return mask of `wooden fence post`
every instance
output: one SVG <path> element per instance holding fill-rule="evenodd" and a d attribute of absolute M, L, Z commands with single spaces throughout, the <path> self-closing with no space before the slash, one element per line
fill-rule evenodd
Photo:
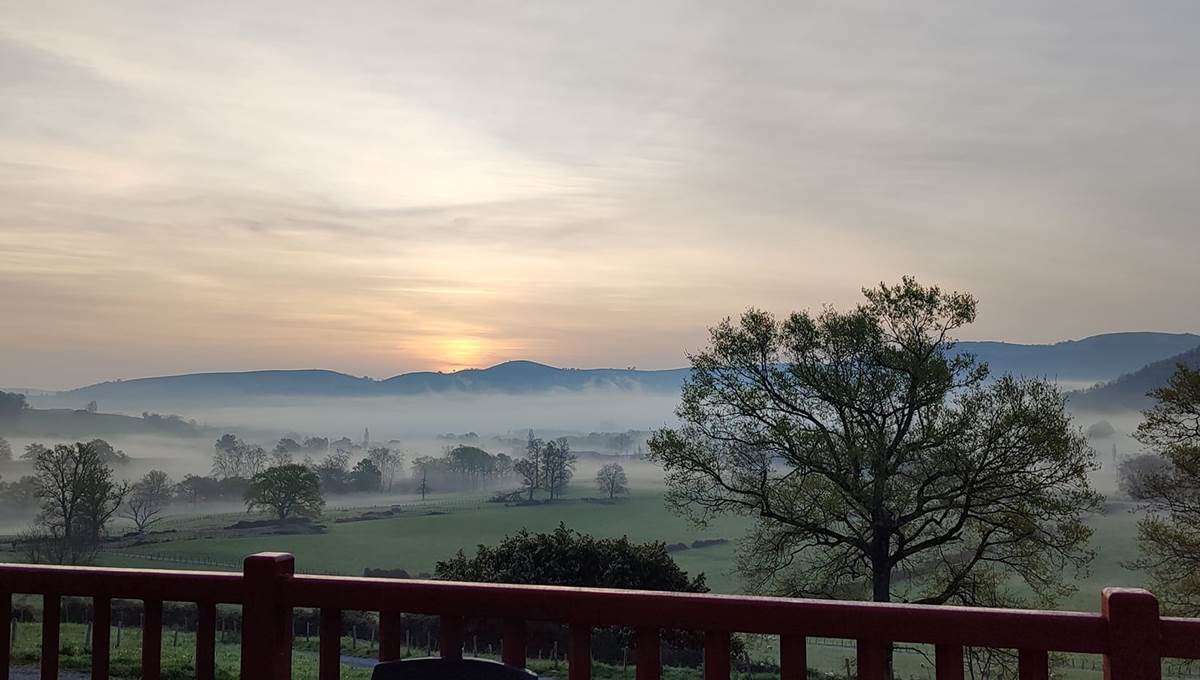
<path fill-rule="evenodd" d="M 1158 600 L 1153 594 L 1145 590 L 1133 588 L 1105 588 L 1102 594 L 1102 613 L 1108 624 L 1108 653 L 1104 655 L 1104 680 L 1161 680 L 1161 633 Z"/>
<path fill-rule="evenodd" d="M 244 562 L 245 600 L 243 605 L 241 677 L 262 680 L 291 680 L 292 637 L 292 608 L 284 598 L 284 588 L 295 572 L 294 557 L 287 553 L 266 552 L 248 556 Z"/>

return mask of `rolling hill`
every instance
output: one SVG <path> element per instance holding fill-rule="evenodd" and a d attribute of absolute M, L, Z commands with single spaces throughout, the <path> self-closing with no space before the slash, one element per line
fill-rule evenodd
<path fill-rule="evenodd" d="M 0 426 L 0 435 L 12 436 L 51 437 L 63 439 L 139 435 L 201 436 L 208 433 L 203 428 L 178 418 L 166 418 L 152 414 L 144 417 L 139 417 L 110 413 L 92 413 L 84 410 L 66 409 L 26 409 L 15 423 Z"/>
<path fill-rule="evenodd" d="M 1101 385 L 1085 390 L 1074 392 L 1069 395 L 1069 402 L 1072 407 L 1097 412 L 1115 412 L 1131 410 L 1144 410 L 1154 402 L 1146 393 L 1166 385 L 1179 363 L 1194 368 L 1200 368 L 1200 346 L 1186 352 L 1150 364 L 1138 370 Z"/>
<path fill-rule="evenodd" d="M 512 361 L 481 369 L 469 369 L 451 373 L 415 372 L 378 380 L 326 370 L 275 370 L 177 375 L 107 382 L 30 399 L 37 406 L 79 408 L 94 398 L 107 409 L 130 410 L 154 410 L 161 402 L 233 402 L 258 397 L 359 397 L 451 392 L 522 394 L 553 390 L 580 390 L 592 388 L 676 392 L 688 374 L 688 369 L 650 370 L 604 368 L 592 369 L 560 368 L 529 361 Z M 994 374 L 1009 373 L 1074 381 L 1100 382 L 1110 380 L 1146 365 L 1200 346 L 1200 335 L 1145 332 L 1108 334 L 1047 345 L 1026 345 L 998 342 L 961 342 L 957 351 L 972 353 L 991 366 Z"/>

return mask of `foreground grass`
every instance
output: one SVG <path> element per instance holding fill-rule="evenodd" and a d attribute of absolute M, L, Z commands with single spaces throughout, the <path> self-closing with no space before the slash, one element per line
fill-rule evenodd
<path fill-rule="evenodd" d="M 161 657 L 162 679 L 167 680 L 189 680 L 195 677 L 195 641 L 193 633 L 164 630 Z M 120 643 L 114 628 L 110 653 L 110 672 L 114 678 L 141 678 L 141 631 L 134 628 L 121 630 Z M 63 623 L 60 629 L 60 670 L 84 673 L 91 671 L 91 652 L 86 643 L 87 625 L 74 623 Z M 13 666 L 37 666 L 40 660 L 41 640 L 41 624 L 21 622 L 17 624 L 12 650 Z M 318 676 L 317 640 L 297 639 L 294 652 L 292 677 L 297 680 L 315 680 Z M 216 677 L 220 680 L 237 680 L 240 666 L 240 644 L 231 642 L 216 644 Z M 633 680 L 635 667 L 592 662 L 592 676 L 597 680 Z M 531 659 L 528 667 L 542 677 L 565 677 L 568 669 L 566 662 L 546 659 Z M 343 637 L 342 654 L 369 659 L 374 658 L 378 651 L 375 644 Z M 347 680 L 369 680 L 372 668 L 368 665 L 341 664 L 341 677 Z M 664 667 L 663 680 L 700 680 L 701 669 Z M 763 673 L 737 673 L 738 679 L 753 680 L 777 679 L 777 674 Z M 415 649 L 405 651 L 405 656 L 425 656 L 427 650 Z"/>

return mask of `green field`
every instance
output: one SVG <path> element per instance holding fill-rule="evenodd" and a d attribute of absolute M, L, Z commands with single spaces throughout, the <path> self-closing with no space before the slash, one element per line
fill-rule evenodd
<path fill-rule="evenodd" d="M 609 504 L 575 495 L 548 505 L 506 507 L 469 496 L 432 499 L 426 504 L 412 504 L 398 517 L 337 524 L 334 519 L 359 514 L 364 508 L 339 508 L 333 501 L 324 521 L 328 533 L 296 535 L 238 535 L 224 528 L 241 519 L 261 517 L 244 513 L 172 516 L 158 528 L 174 532 L 155 534 L 148 543 L 116 545 L 99 557 L 101 565 L 137 567 L 237 569 L 245 555 L 266 550 L 291 552 L 296 556 L 298 572 L 361 575 L 364 568 L 402 568 L 415 575 L 432 573 L 436 562 L 462 549 L 470 552 L 479 543 L 494 543 L 523 528 L 548 532 L 561 522 L 570 528 L 597 536 L 628 536 L 631 540 L 689 544 L 696 539 L 727 538 L 727 544 L 672 552 L 672 557 L 689 573 L 704 572 L 713 591 L 725 593 L 743 593 L 742 583 L 734 572 L 735 541 L 746 531 L 747 518 L 724 518 L 701 530 L 664 509 L 661 489 L 648 488 Z M 1115 504 L 1104 514 L 1093 517 L 1095 558 L 1086 574 L 1072 577 L 1080 590 L 1062 605 L 1064 609 L 1097 611 L 1103 586 L 1144 586 L 1142 574 L 1125 569 L 1121 564 L 1136 555 L 1136 515 Z M 0 560 L 16 561 L 17 554 L 0 552 Z"/>
<path fill-rule="evenodd" d="M 131 567 L 236 569 L 245 555 L 266 549 L 294 553 L 299 572 L 357 575 L 365 568 L 402 568 L 414 575 L 432 572 L 436 561 L 448 557 L 461 548 L 470 551 L 479 543 L 493 543 L 522 528 L 538 531 L 551 530 L 561 522 L 573 529 L 599 536 L 627 536 L 636 541 L 660 540 L 669 543 L 690 543 L 697 539 L 727 538 L 728 544 L 673 552 L 672 556 L 689 573 L 704 572 L 715 592 L 739 593 L 743 587 L 733 570 L 736 544 L 749 522 L 744 518 L 726 518 L 705 529 L 697 529 L 665 510 L 661 488 L 645 488 L 613 503 L 582 497 L 583 491 L 554 504 L 510 507 L 486 502 L 479 496 L 450 496 L 408 505 L 398 517 L 343 523 L 334 520 L 360 514 L 365 508 L 339 507 L 335 498 L 323 519 L 328 533 L 299 535 L 237 535 L 224 527 L 248 517 L 246 513 L 174 515 L 159 528 L 171 532 L 156 534 L 150 542 L 117 545 L 101 555 L 100 564 Z M 1125 508 L 1111 505 L 1107 513 L 1094 517 L 1096 558 L 1087 573 L 1077 578 L 1078 592 L 1062 605 L 1064 609 L 1098 610 L 1101 588 L 1108 585 L 1144 586 L 1141 574 L 1124 569 L 1120 564 L 1135 555 L 1136 517 Z M 848 641 L 814 640 L 810 646 L 810 665 L 826 672 L 840 671 L 855 652 Z M 897 669 L 912 677 L 923 677 L 930 669 L 929 661 L 917 651 L 900 651 L 897 656 Z M 750 641 L 754 659 L 768 661 L 776 657 L 773 640 Z M 1087 670 L 1071 670 L 1070 676 L 1091 677 L 1095 659 L 1066 658 L 1066 662 L 1083 666 Z M 302 643 L 297 658 L 297 677 L 303 677 L 312 659 L 305 656 Z M 185 670 L 190 661 L 171 662 Z M 14 559 L 15 554 L 0 554 L 0 560 Z M 64 630 L 64 646 L 70 637 Z"/>
<path fill-rule="evenodd" d="M 246 554 L 269 549 L 294 553 L 298 572 L 361 575 L 364 568 L 402 568 L 414 575 L 433 572 L 436 561 L 447 558 L 461 548 L 470 551 L 479 543 L 493 543 L 523 528 L 538 531 L 552 530 L 561 522 L 578 531 L 599 536 L 628 536 L 634 541 L 691 542 L 700 538 L 729 538 L 730 544 L 676 552 L 672 555 L 688 572 L 705 572 L 714 591 L 740 592 L 739 582 L 732 574 L 733 541 L 744 531 L 745 519 L 728 518 L 700 531 L 664 509 L 660 491 L 648 490 L 611 503 L 570 496 L 549 505 L 507 507 L 477 499 L 449 499 L 415 507 L 395 518 L 337 524 L 333 519 L 359 513 L 362 509 L 327 512 L 326 534 L 257 536 L 231 536 L 222 528 L 248 516 L 244 513 L 175 518 L 160 525 L 163 530 L 176 529 L 177 534 L 157 535 L 148 543 L 113 548 L 121 554 L 101 553 L 101 565 L 170 568 L 222 567 L 218 564 L 237 565 Z"/>

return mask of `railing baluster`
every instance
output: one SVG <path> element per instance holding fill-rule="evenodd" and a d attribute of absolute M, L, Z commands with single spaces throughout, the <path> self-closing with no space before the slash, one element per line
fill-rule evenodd
<path fill-rule="evenodd" d="M 341 665 L 340 661 L 341 649 L 341 610 L 329 608 L 321 608 L 320 613 L 319 650 L 319 680 L 339 680 Z"/>
<path fill-rule="evenodd" d="M 1047 650 L 1020 649 L 1018 653 L 1018 674 L 1019 680 L 1049 680 L 1049 664 Z"/>
<path fill-rule="evenodd" d="M 41 680 L 57 680 L 58 676 L 60 630 L 59 632 L 61 600 L 58 594 L 45 593 L 43 597 L 43 613 L 41 663 Z"/>
<path fill-rule="evenodd" d="M 888 664 L 890 651 L 890 643 L 871 640 L 857 640 L 857 654 L 858 676 L 859 680 L 885 680 L 890 677 L 888 670 Z"/>
<path fill-rule="evenodd" d="M 1102 612 L 1108 624 L 1108 650 L 1104 657 L 1104 674 L 1106 678 L 1120 678 L 1124 680 L 1160 680 L 1162 672 L 1160 653 L 1161 640 L 1159 606 L 1157 598 L 1147 590 L 1128 588 L 1105 588 L 1102 592 Z"/>
<path fill-rule="evenodd" d="M 527 635 L 525 621 L 518 619 L 505 619 L 503 623 L 502 660 L 504 664 L 519 668 L 524 668 L 526 664 L 527 644 Z"/>
<path fill-rule="evenodd" d="M 570 637 L 568 655 L 568 680 L 590 680 L 592 668 L 591 643 L 591 627 L 585 624 L 570 624 L 569 631 Z"/>
<path fill-rule="evenodd" d="M 785 634 L 780 636 L 780 670 L 781 680 L 807 680 L 808 676 L 807 667 L 807 640 L 803 635 Z"/>
<path fill-rule="evenodd" d="M 110 597 L 96 596 L 93 600 L 92 636 L 91 640 L 92 652 L 92 680 L 108 680 L 110 672 L 111 601 Z"/>
<path fill-rule="evenodd" d="M 400 659 L 402 655 L 402 622 L 400 613 L 384 612 L 379 612 L 379 642 L 378 659 L 382 661 Z"/>
<path fill-rule="evenodd" d="M 463 620 L 460 616 L 448 615 L 442 615 L 440 619 L 439 632 L 439 653 L 442 658 L 457 659 L 462 657 L 463 637 Z"/>
<path fill-rule="evenodd" d="M 936 676 L 937 680 L 964 680 L 965 673 L 964 666 L 963 647 L 959 645 L 935 645 Z"/>
<path fill-rule="evenodd" d="M 142 648 L 141 652 L 142 660 L 142 680 L 158 680 L 161 676 L 162 620 L 162 600 L 144 600 L 143 605 Z"/>
<path fill-rule="evenodd" d="M 11 629 L 13 624 L 12 615 L 12 594 L 4 592 L 0 594 L 0 631 L 6 638 L 0 645 L 0 680 L 9 680 L 9 669 L 11 657 Z"/>
<path fill-rule="evenodd" d="M 284 598 L 285 586 L 294 574 L 294 557 L 285 553 L 259 553 L 247 557 L 243 564 L 245 595 L 243 606 L 241 677 L 256 680 L 290 680 L 292 663 L 292 607 Z"/>
<path fill-rule="evenodd" d="M 195 667 L 197 680 L 215 680 L 216 610 L 216 606 L 214 602 L 197 602 L 197 625 L 195 641 Z"/>
<path fill-rule="evenodd" d="M 731 642 L 730 633 L 725 631 L 707 631 L 705 635 L 703 665 L 703 680 L 730 680 L 731 664 L 730 656 L 731 650 Z"/>
<path fill-rule="evenodd" d="M 636 680 L 661 680 L 661 644 L 660 631 L 656 628 L 637 628 L 636 633 L 636 671 L 635 676 Z"/>

